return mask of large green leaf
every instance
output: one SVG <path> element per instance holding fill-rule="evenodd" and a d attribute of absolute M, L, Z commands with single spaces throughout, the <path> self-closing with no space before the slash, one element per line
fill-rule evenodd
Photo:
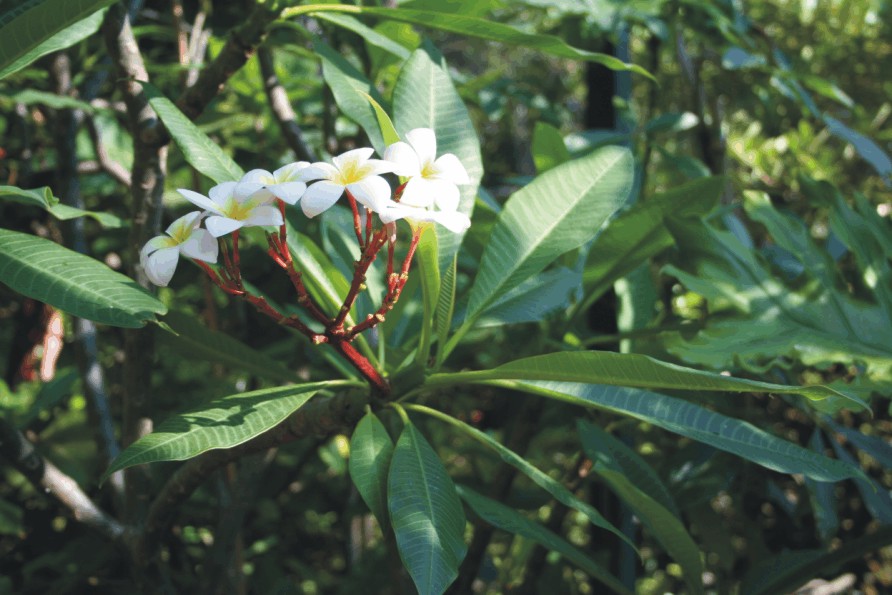
<path fill-rule="evenodd" d="M 860 469 L 841 461 L 829 458 L 774 436 L 748 423 L 712 411 L 684 400 L 638 389 L 566 382 L 523 382 L 503 381 L 495 384 L 587 407 L 594 407 L 637 419 L 741 457 L 773 470 L 790 474 L 800 473 L 820 481 L 833 481 L 862 476 Z"/>
<path fill-rule="evenodd" d="M 404 428 L 393 452 L 388 480 L 388 503 L 391 520 L 401 558 L 421 595 L 441 595 L 458 575 L 458 568 L 466 553 L 464 541 L 465 515 L 454 484 L 434 450 L 410 422 Z"/>
<path fill-rule="evenodd" d="M 393 443 L 385 427 L 372 412 L 368 412 L 357 425 L 352 436 L 350 444 L 349 473 L 359 493 L 377 519 L 382 528 L 387 526 L 387 478 L 394 447 Z"/>
<path fill-rule="evenodd" d="M 284 11 L 283 17 L 288 18 L 309 13 L 318 13 L 330 11 L 377 16 L 384 18 L 494 41 L 511 45 L 518 45 L 539 50 L 559 57 L 596 62 L 614 70 L 629 70 L 650 77 L 647 71 L 635 65 L 627 64 L 610 55 L 581 50 L 568 45 L 558 37 L 528 33 L 519 29 L 494 21 L 452 12 L 367 7 L 333 4 L 316 4 L 295 7 Z"/>
<path fill-rule="evenodd" d="M 379 104 L 384 103 L 377 90 L 365 76 L 337 52 L 318 38 L 314 43 L 315 54 L 321 59 L 323 77 L 328 85 L 341 112 L 361 126 L 368 136 L 372 145 L 379 154 L 383 154 L 385 145 L 375 110 L 366 97 L 370 96 Z"/>
<path fill-rule="evenodd" d="M 123 221 L 118 217 L 107 213 L 88 211 L 60 203 L 60 198 L 55 197 L 49 187 L 44 187 L 37 189 L 23 189 L 13 186 L 0 186 L 0 199 L 9 200 L 23 204 L 36 206 L 48 212 L 61 221 L 86 216 L 94 219 L 106 228 L 117 228 L 123 226 Z"/>
<path fill-rule="evenodd" d="M 136 465 L 164 461 L 186 460 L 212 449 L 229 448 L 241 444 L 274 427 L 312 398 L 319 390 L 355 384 L 347 381 L 331 381 L 280 387 L 230 395 L 173 416 L 158 425 L 153 432 L 137 440 L 118 455 L 105 473 L 104 478 L 119 470 Z"/>
<path fill-rule="evenodd" d="M 681 567 L 690 593 L 697 594 L 704 592 L 702 580 L 703 566 L 699 550 L 679 518 L 646 493 L 634 485 L 621 473 L 598 464 L 593 470 L 605 481 L 621 500 L 630 506 L 636 515 Z"/>
<path fill-rule="evenodd" d="M 157 331 L 157 341 L 163 347 L 169 347 L 188 358 L 225 364 L 230 367 L 247 371 L 261 378 L 286 382 L 293 382 L 298 380 L 296 373 L 288 369 L 278 361 L 222 332 L 211 330 L 195 317 L 179 311 L 171 311 L 165 316 L 163 321 L 173 332 Z"/>
<path fill-rule="evenodd" d="M 549 550 L 557 552 L 614 592 L 620 594 L 631 595 L 632 591 L 628 589 L 607 570 L 595 562 L 582 551 L 557 534 L 529 519 L 516 510 L 483 496 L 464 486 L 457 486 L 460 495 L 476 514 L 489 524 L 504 531 L 531 539 Z"/>
<path fill-rule="evenodd" d="M 626 201 L 633 177 L 633 161 L 629 150 L 617 147 L 605 147 L 587 156 L 550 169 L 511 197 L 501 213 L 482 256 L 479 270 L 469 295 L 467 320 L 463 326 L 468 327 L 486 307 L 521 282 L 539 272 L 559 256 L 586 243 L 593 238 L 603 223 Z"/>
<path fill-rule="evenodd" d="M 5 77 L 28 65 L 42 56 L 68 47 L 95 33 L 102 19 L 100 10 L 111 4 L 114 0 L 24 0 L 0 16 L 0 79 Z"/>
<path fill-rule="evenodd" d="M 669 227 L 680 247 L 675 264 L 664 269 L 690 289 L 707 298 L 711 315 L 703 329 L 690 339 L 676 333 L 663 335 L 669 349 L 684 360 L 717 369 L 741 368 L 761 374 L 771 367 L 812 366 L 825 369 L 838 363 L 852 369 L 863 369 L 852 391 L 862 385 L 865 396 L 872 390 L 882 391 L 892 380 L 892 336 L 889 332 L 892 285 L 892 278 L 882 274 L 882 240 L 874 238 L 873 228 L 885 229 L 878 236 L 888 235 L 888 224 L 869 210 L 856 213 L 839 200 L 834 190 L 803 185 L 808 194 L 830 201 L 834 214 L 831 220 L 838 237 L 853 249 L 866 288 L 873 288 L 874 303 L 852 296 L 826 246 L 820 246 L 811 238 L 807 224 L 791 216 L 778 213 L 763 194 L 749 193 L 744 196 L 748 215 L 767 226 L 776 245 L 793 263 L 794 282 L 786 282 L 758 252 L 742 243 L 733 233 L 689 221 L 682 228 L 669 221 Z"/>
<path fill-rule="evenodd" d="M 316 14 L 316 18 L 329 22 L 346 29 L 354 32 L 362 37 L 371 45 L 386 51 L 403 60 L 408 59 L 411 53 L 409 49 L 385 35 L 365 25 L 353 17 L 343 14 L 321 12 Z"/>
<path fill-rule="evenodd" d="M 423 315 L 420 333 L 420 342 L 415 361 L 422 366 L 426 366 L 428 362 L 434 326 L 434 320 L 440 295 L 441 283 L 439 265 L 439 249 L 437 241 L 437 236 L 431 224 L 421 224 L 425 226 L 420 239 L 416 253 L 417 265 L 416 273 L 421 278 Z"/>
<path fill-rule="evenodd" d="M 51 305 L 75 316 L 114 326 L 136 328 L 156 319 L 154 315 L 166 313 L 166 307 L 131 279 L 108 268 L 105 264 L 45 239 L 22 233 L 0 229 L 0 281 L 19 293 Z"/>
<path fill-rule="evenodd" d="M 142 87 L 151 105 L 184 155 L 186 161 L 201 173 L 218 183 L 239 180 L 244 174 L 244 170 L 155 87 L 148 83 L 142 82 Z"/>
<path fill-rule="evenodd" d="M 595 425 L 584 420 L 577 420 L 577 427 L 582 443 L 583 449 L 587 456 L 600 465 L 621 473 L 635 486 L 647 494 L 675 516 L 680 518 L 680 514 L 672 496 L 669 491 L 653 469 L 631 448 L 615 437 Z"/>
<path fill-rule="evenodd" d="M 414 128 L 429 128 L 434 130 L 437 141 L 437 154 L 451 153 L 457 156 L 468 173 L 470 184 L 461 186 L 459 211 L 470 216 L 473 210 L 474 201 L 483 170 L 479 141 L 467 109 L 456 89 L 442 59 L 437 51 L 429 47 L 414 52 L 401 71 L 394 88 L 393 97 L 394 124 L 401 137 Z M 436 225 L 440 267 L 445 268 L 458 251 L 463 234 L 456 234 Z"/>
<path fill-rule="evenodd" d="M 710 177 L 695 180 L 638 202 L 612 219 L 591 245 L 583 277 L 585 297 L 573 310 L 574 316 L 588 311 L 593 303 L 612 287 L 615 281 L 630 273 L 639 265 L 674 244 L 673 238 L 664 225 L 668 217 L 703 216 L 717 203 L 724 184 L 724 177 Z"/>
<path fill-rule="evenodd" d="M 507 363 L 490 370 L 432 375 L 428 381 L 428 385 L 453 384 L 464 382 L 508 379 L 527 380 L 544 380 L 604 384 L 642 388 L 656 388 L 698 391 L 759 392 L 785 394 L 797 394 L 813 400 L 819 400 L 835 397 L 849 400 L 851 404 L 866 408 L 865 404 L 856 398 L 839 392 L 827 386 L 817 385 L 801 387 L 782 385 L 733 377 L 685 367 L 657 360 L 648 356 L 601 351 L 582 351 L 578 352 L 559 352 L 526 358 Z"/>
<path fill-rule="evenodd" d="M 522 472 L 537 485 L 545 490 L 561 503 L 580 512 L 586 516 L 591 523 L 613 533 L 633 546 L 626 536 L 601 515 L 595 508 L 573 495 L 566 487 L 490 436 L 455 418 L 436 410 L 418 405 L 406 405 L 406 409 L 417 411 L 436 418 L 449 424 L 459 429 L 470 437 L 498 453 L 503 461 Z"/>

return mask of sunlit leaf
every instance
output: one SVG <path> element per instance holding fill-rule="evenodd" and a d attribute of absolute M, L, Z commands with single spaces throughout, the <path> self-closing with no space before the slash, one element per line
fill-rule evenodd
<path fill-rule="evenodd" d="M 13 186 L 0 186 L 0 200 L 8 200 L 28 205 L 36 206 L 48 212 L 61 221 L 85 216 L 92 218 L 107 228 L 117 228 L 123 226 L 123 221 L 118 217 L 108 213 L 89 211 L 66 205 L 61 203 L 59 198 L 55 197 L 49 187 L 44 187 L 36 189 L 24 189 Z"/>

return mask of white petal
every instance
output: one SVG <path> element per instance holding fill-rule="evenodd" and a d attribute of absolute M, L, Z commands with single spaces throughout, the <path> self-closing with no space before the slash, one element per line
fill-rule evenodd
<path fill-rule="evenodd" d="M 385 151 L 384 160 L 394 163 L 392 172 L 400 176 L 408 177 L 419 176 L 421 172 L 421 166 L 416 152 L 410 145 L 401 141 L 390 145 Z"/>
<path fill-rule="evenodd" d="M 238 203 L 243 203 L 249 200 L 253 200 L 257 202 L 267 202 L 273 199 L 272 193 L 267 190 L 263 184 L 248 182 L 239 182 L 234 189 L 232 195 Z"/>
<path fill-rule="evenodd" d="M 349 184 L 347 188 L 358 202 L 373 211 L 379 213 L 390 204 L 392 204 L 391 195 L 391 189 L 387 181 L 378 176 L 369 176 L 355 183 Z"/>
<path fill-rule="evenodd" d="M 301 198 L 307 189 L 307 185 L 303 182 L 295 181 L 290 181 L 276 184 L 269 186 L 268 190 L 275 196 L 287 203 L 293 205 Z"/>
<path fill-rule="evenodd" d="M 199 223 L 198 219 L 201 215 L 201 211 L 192 211 L 182 216 L 173 222 L 171 224 L 165 231 L 169 236 L 176 237 L 181 235 L 186 237 L 190 234 L 184 232 L 192 229 Z"/>
<path fill-rule="evenodd" d="M 244 222 L 221 216 L 211 216 L 206 219 L 206 226 L 208 231 L 215 237 L 220 237 L 244 226 Z"/>
<path fill-rule="evenodd" d="M 435 177 L 446 180 L 459 185 L 469 184 L 470 180 L 466 170 L 458 158 L 455 154 L 447 153 L 437 159 L 434 163 L 434 168 L 436 171 Z"/>
<path fill-rule="evenodd" d="M 352 163 L 362 163 L 369 159 L 374 152 L 374 149 L 365 147 L 351 150 L 332 158 L 332 162 L 337 169 L 343 170 L 345 165 Z"/>
<path fill-rule="evenodd" d="M 433 130 L 429 128 L 417 128 L 406 133 L 405 137 L 417 154 L 422 167 L 427 164 L 433 163 L 436 157 L 436 152 L 437 146 L 435 134 Z"/>
<path fill-rule="evenodd" d="M 460 193 L 457 186 L 451 182 L 443 180 L 429 180 L 430 185 L 433 198 L 438 210 L 448 212 L 457 210 L 460 202 Z"/>
<path fill-rule="evenodd" d="M 305 168 L 299 172 L 299 179 L 303 181 L 309 181 L 321 179 L 330 179 L 338 174 L 338 170 L 330 164 L 323 162 L 316 162 Z"/>
<path fill-rule="evenodd" d="M 312 218 L 330 208 L 344 192 L 344 187 L 327 180 L 323 180 L 310 185 L 300 201 L 301 207 L 305 215 Z"/>
<path fill-rule="evenodd" d="M 280 183 L 303 180 L 300 175 L 303 170 L 310 166 L 310 163 L 306 161 L 299 161 L 284 166 L 272 172 L 277 184 Z"/>
<path fill-rule="evenodd" d="M 378 215 L 382 222 L 386 224 L 390 224 L 397 220 L 410 216 L 414 213 L 419 213 L 426 212 L 421 209 L 410 208 L 403 206 L 399 203 L 394 203 L 385 209 L 379 212 Z"/>
<path fill-rule="evenodd" d="M 260 169 L 253 169 L 245 174 L 241 179 L 239 183 L 251 183 L 264 185 L 274 183 L 275 181 L 274 174 L 266 170 Z"/>
<path fill-rule="evenodd" d="M 430 213 L 429 219 L 445 227 L 450 231 L 457 233 L 463 232 L 469 228 L 471 224 L 469 217 L 462 213 L 455 211 L 450 212 L 436 211 Z"/>
<path fill-rule="evenodd" d="M 412 207 L 428 208 L 434 204 L 434 187 L 429 180 L 419 177 L 414 177 L 409 180 L 404 189 L 400 199 L 400 203 Z"/>
<path fill-rule="evenodd" d="M 175 245 L 171 238 L 164 236 L 156 236 L 149 240 L 140 251 L 140 263 L 145 268 L 146 264 L 145 260 L 149 257 L 148 256 L 158 250 L 171 247 Z"/>
<path fill-rule="evenodd" d="M 214 202 L 212 199 L 191 190 L 185 189 L 178 189 L 179 193 L 192 203 L 201 208 L 214 212 L 219 213 L 219 204 Z"/>
<path fill-rule="evenodd" d="M 212 263 L 216 262 L 218 257 L 219 245 L 217 240 L 207 229 L 195 229 L 188 239 L 179 246 L 180 252 L 187 257 Z"/>
<path fill-rule="evenodd" d="M 212 201 L 217 204 L 220 205 L 224 204 L 228 199 L 232 197 L 239 182 L 231 181 L 227 181 L 216 185 L 209 190 L 209 196 Z"/>
<path fill-rule="evenodd" d="M 394 164 L 388 161 L 375 159 L 368 159 L 363 166 L 364 170 L 368 170 L 366 175 L 379 175 L 385 173 L 391 173 L 394 169 Z"/>
<path fill-rule="evenodd" d="M 282 215 L 278 208 L 271 206 L 261 206 L 252 210 L 250 216 L 242 222 L 246 226 L 279 226 L 283 224 Z"/>
<path fill-rule="evenodd" d="M 144 267 L 146 275 L 153 284 L 160 286 L 167 286 L 171 279 L 176 268 L 180 253 L 179 248 L 174 247 L 160 249 L 156 251 L 147 258 Z"/>

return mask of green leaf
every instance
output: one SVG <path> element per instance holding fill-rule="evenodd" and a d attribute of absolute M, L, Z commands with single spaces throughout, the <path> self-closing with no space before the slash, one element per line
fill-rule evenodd
<path fill-rule="evenodd" d="M 410 50 L 393 40 L 389 37 L 365 25 L 353 17 L 343 14 L 319 12 L 315 16 L 323 21 L 327 21 L 345 29 L 352 31 L 364 38 L 367 43 L 386 51 L 403 60 L 407 60 L 411 54 Z"/>
<path fill-rule="evenodd" d="M 560 352 L 526 358 L 507 363 L 490 370 L 457 374 L 452 376 L 453 381 L 472 381 L 510 379 L 525 380 L 549 380 L 565 382 L 576 382 L 645 388 L 656 388 L 701 391 L 762 392 L 800 395 L 816 401 L 837 396 L 867 409 L 867 405 L 855 397 L 841 393 L 827 386 L 815 385 L 800 387 L 776 384 L 733 377 L 685 367 L 657 360 L 648 356 L 601 351 L 581 351 L 577 352 Z M 448 375 L 439 374 L 431 377 L 427 384 L 451 383 Z"/>
<path fill-rule="evenodd" d="M 892 498 L 889 490 L 867 476 L 853 478 L 860 494 L 864 506 L 873 518 L 886 525 L 892 524 Z M 842 461 L 856 467 L 858 464 L 855 458 L 835 440 L 831 440 L 831 445 L 837 457 Z"/>
<path fill-rule="evenodd" d="M 106 213 L 89 211 L 61 204 L 60 199 L 54 196 L 51 189 L 47 187 L 26 190 L 13 186 L 0 186 L 0 199 L 9 200 L 23 204 L 36 206 L 48 212 L 61 221 L 84 216 L 93 218 L 105 228 L 120 228 L 124 223 L 119 217 Z"/>
<path fill-rule="evenodd" d="M 162 320 L 173 332 L 158 331 L 156 335 L 160 346 L 172 348 L 189 358 L 225 364 L 230 367 L 250 372 L 261 378 L 286 382 L 293 382 L 298 379 L 297 375 L 289 370 L 278 361 L 222 332 L 211 330 L 195 317 L 179 311 L 171 311 Z"/>
<path fill-rule="evenodd" d="M 105 264 L 45 239 L 17 232 L 0 229 L 0 279 L 13 290 L 76 316 L 115 326 L 137 328 L 155 319 L 155 314 L 166 313 L 166 307 L 131 279 L 108 268 Z"/>
<path fill-rule="evenodd" d="M 483 171 L 479 141 L 468 111 L 457 91 L 439 53 L 433 48 L 415 50 L 401 71 L 393 90 L 393 108 L 395 129 L 403 136 L 414 128 L 430 128 L 434 131 L 437 142 L 437 156 L 447 153 L 456 155 L 466 170 L 471 184 L 460 186 L 460 202 L 458 210 L 471 217 L 477 190 Z M 441 269 L 445 268 L 457 252 L 464 234 L 456 234 L 435 225 Z"/>
<path fill-rule="evenodd" d="M 604 222 L 625 202 L 633 179 L 633 160 L 629 150 L 616 147 L 605 147 L 587 156 L 556 167 L 537 177 L 532 183 L 515 193 L 506 204 L 491 234 L 481 259 L 480 267 L 469 295 L 467 326 L 472 325 L 477 316 L 507 291 L 542 270 L 559 256 L 590 241 Z"/>
<path fill-rule="evenodd" d="M 434 319 L 439 299 L 441 282 L 440 277 L 437 237 L 431 224 L 425 224 L 425 228 L 421 235 L 417 250 L 418 273 L 421 280 L 422 294 L 423 316 L 420 332 L 421 338 L 419 348 L 416 355 L 416 362 L 423 367 L 427 365 L 430 353 L 431 337 L 434 330 Z"/>
<path fill-rule="evenodd" d="M 587 407 L 594 407 L 637 419 L 741 457 L 772 470 L 790 474 L 800 473 L 820 481 L 836 481 L 864 475 L 858 468 L 835 459 L 831 459 L 774 436 L 748 423 L 712 411 L 684 400 L 648 391 L 619 387 L 561 382 L 499 382 L 498 385 Z"/>
<path fill-rule="evenodd" d="M 70 96 L 32 89 L 26 89 L 0 98 L 4 104 L 15 104 L 19 103 L 27 105 L 39 104 L 44 105 L 53 109 L 68 109 L 81 110 L 92 115 L 96 110 L 88 103 Z"/>
<path fill-rule="evenodd" d="M 184 155 L 186 161 L 198 171 L 216 182 L 237 181 L 244 175 L 244 170 L 198 127 L 155 87 L 145 82 L 140 82 L 151 106 L 155 111 Z"/>
<path fill-rule="evenodd" d="M 345 381 L 331 381 L 273 388 L 230 395 L 196 407 L 184 413 L 174 415 L 157 426 L 153 432 L 137 440 L 118 455 L 103 475 L 103 480 L 116 471 L 137 465 L 163 461 L 173 461 L 189 459 L 209 450 L 233 447 L 243 443 L 277 425 L 302 406 L 319 391 L 326 388 L 351 384 Z"/>
<path fill-rule="evenodd" d="M 702 576 L 704 571 L 699 550 L 679 518 L 673 514 L 645 492 L 634 485 L 621 473 L 598 464 L 593 470 L 605 481 L 621 500 L 630 506 L 636 515 L 662 545 L 666 551 L 681 566 L 690 593 L 703 594 Z"/>
<path fill-rule="evenodd" d="M 100 10 L 111 4 L 114 0 L 25 0 L 0 16 L 0 79 L 21 69 L 46 54 L 66 48 L 95 33 L 102 19 Z"/>
<path fill-rule="evenodd" d="M 426 414 L 445 422 L 457 428 L 475 440 L 495 451 L 503 461 L 525 474 L 537 485 L 548 492 L 559 502 L 584 514 L 592 524 L 613 533 L 634 547 L 632 542 L 606 519 L 591 505 L 577 498 L 564 486 L 517 454 L 488 435 L 453 417 L 433 409 L 418 405 L 406 405 L 406 409 Z"/>
<path fill-rule="evenodd" d="M 594 241 L 590 248 L 583 278 L 585 297 L 574 309 L 574 317 L 585 312 L 607 291 L 613 287 L 614 282 L 630 273 L 639 265 L 674 244 L 673 238 L 666 228 L 664 223 L 667 217 L 703 216 L 717 204 L 724 185 L 724 177 L 710 177 L 696 180 L 638 202 L 612 219 Z"/>
<path fill-rule="evenodd" d="M 385 147 L 397 142 L 401 139 L 400 138 L 389 116 L 379 103 L 369 95 L 363 94 L 374 110 L 378 121 Z"/>
<path fill-rule="evenodd" d="M 832 576 L 844 564 L 892 544 L 892 527 L 880 527 L 872 534 L 847 542 L 832 551 L 810 550 L 787 552 L 772 555 L 754 566 L 743 579 L 740 589 L 741 595 L 769 595 L 792 592 L 814 578 L 820 576 Z"/>
<path fill-rule="evenodd" d="M 808 491 L 816 526 L 822 541 L 826 543 L 836 534 L 839 528 L 839 518 L 836 511 L 837 505 L 837 499 L 835 495 L 835 485 L 830 482 L 817 481 L 806 476 L 803 480 Z M 826 446 L 822 437 L 822 431 L 816 427 L 809 442 L 809 447 L 815 452 L 821 454 L 825 451 Z"/>
<path fill-rule="evenodd" d="M 441 277 L 441 287 L 438 300 L 435 320 L 438 343 L 437 360 L 435 368 L 439 368 L 446 353 L 445 347 L 448 334 L 451 329 L 455 306 L 456 292 L 457 260 L 457 255 L 454 255 L 450 263 L 443 269 Z"/>
<path fill-rule="evenodd" d="M 824 114 L 823 118 L 830 133 L 852 145 L 858 154 L 874 168 L 877 173 L 887 184 L 892 183 L 892 158 L 878 145 L 870 138 L 850 128 L 840 121 Z"/>
<path fill-rule="evenodd" d="M 562 267 L 555 267 L 530 278 L 505 293 L 488 307 L 478 318 L 476 327 L 485 327 L 538 321 L 555 312 L 566 308 L 569 304 L 571 295 L 579 286 L 580 277 L 578 272 Z M 464 312 L 460 312 L 459 318 L 464 318 Z"/>
<path fill-rule="evenodd" d="M 391 520 L 401 558 L 421 595 L 438 595 L 444 592 L 458 575 L 458 568 L 466 553 L 464 541 L 465 515 L 454 484 L 434 450 L 411 423 L 406 423 L 393 453 L 388 480 L 388 503 Z"/>
<path fill-rule="evenodd" d="M 532 154 L 536 169 L 539 174 L 570 160 L 570 155 L 559 130 L 553 126 L 544 122 L 537 121 L 534 128 L 531 146 Z"/>
<path fill-rule="evenodd" d="M 394 445 L 385 427 L 373 413 L 369 412 L 360 420 L 355 429 L 350 442 L 349 474 L 359 493 L 377 519 L 382 529 L 387 525 L 387 481 Z"/>
<path fill-rule="evenodd" d="M 627 64 L 612 56 L 578 49 L 568 45 L 560 38 L 549 35 L 531 34 L 505 24 L 485 19 L 449 12 L 414 10 L 402 8 L 384 8 L 317 4 L 286 9 L 283 13 L 283 18 L 289 18 L 300 14 L 332 11 L 371 15 L 468 36 L 480 38 L 507 44 L 532 48 L 559 57 L 595 62 L 614 70 L 627 70 L 653 78 L 647 71 L 636 65 Z"/>
<path fill-rule="evenodd" d="M 375 110 L 366 98 L 370 96 L 379 104 L 384 102 L 377 90 L 363 74 L 337 52 L 320 39 L 314 39 L 314 51 L 321 61 L 323 77 L 331 90 L 336 103 L 343 114 L 358 124 L 367 134 L 372 145 L 379 154 L 383 154 L 385 145 L 378 119 Z"/>
<path fill-rule="evenodd" d="M 635 486 L 652 498 L 675 516 L 680 518 L 680 514 L 671 494 L 652 468 L 631 448 L 615 437 L 598 427 L 584 420 L 577 420 L 577 427 L 586 456 L 604 467 L 621 473 Z"/>
<path fill-rule="evenodd" d="M 492 526 L 507 532 L 528 538 L 548 549 L 559 553 L 615 593 L 632 595 L 632 591 L 628 589 L 607 570 L 595 562 L 582 551 L 558 535 L 509 507 L 494 500 L 485 497 L 464 486 L 458 486 L 459 494 L 475 513 Z"/>

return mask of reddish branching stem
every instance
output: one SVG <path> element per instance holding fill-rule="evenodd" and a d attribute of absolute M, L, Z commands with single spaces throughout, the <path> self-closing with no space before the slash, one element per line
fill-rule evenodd
<path fill-rule="evenodd" d="M 353 214 L 354 231 L 361 251 L 365 251 L 367 243 L 363 238 L 362 230 L 361 217 L 356 200 L 355 199 L 350 191 L 346 190 L 345 192 Z"/>

